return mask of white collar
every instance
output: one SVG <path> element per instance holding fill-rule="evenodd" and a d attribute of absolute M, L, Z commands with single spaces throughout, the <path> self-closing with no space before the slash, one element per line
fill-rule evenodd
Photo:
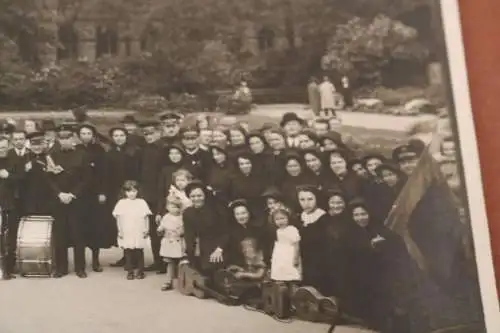
<path fill-rule="evenodd" d="M 186 150 L 185 149 L 186 154 L 191 156 L 196 154 L 200 149 L 199 145 L 197 148 L 196 146 L 196 149 L 190 151 Z"/>
<path fill-rule="evenodd" d="M 307 226 L 314 223 L 318 220 L 324 215 L 327 213 L 322 209 L 318 208 L 316 210 L 311 213 L 302 212 L 301 216 L 301 220 L 302 220 L 304 226 Z"/>

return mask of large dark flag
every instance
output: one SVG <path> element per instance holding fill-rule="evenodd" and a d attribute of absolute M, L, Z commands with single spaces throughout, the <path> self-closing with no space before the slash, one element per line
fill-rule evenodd
<path fill-rule="evenodd" d="M 423 153 L 415 170 L 403 188 L 385 222 L 386 226 L 402 238 L 406 246 L 411 262 L 392 269 L 412 271 L 411 281 L 395 281 L 394 285 L 405 286 L 403 293 L 411 316 L 415 322 L 411 326 L 416 328 L 411 332 L 470 332 L 480 332 L 477 327 L 481 327 L 484 323 L 474 256 L 467 255 L 473 252 L 468 248 L 472 242 L 467 241 L 470 237 L 466 223 L 460 216 L 457 201 L 442 174 L 439 166 L 430 153 L 428 147 Z M 394 274 L 395 280 L 399 276 L 409 276 L 408 272 L 404 274 Z"/>

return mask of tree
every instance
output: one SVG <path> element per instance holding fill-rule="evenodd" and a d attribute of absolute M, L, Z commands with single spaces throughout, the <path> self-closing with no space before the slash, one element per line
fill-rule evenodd
<path fill-rule="evenodd" d="M 373 20 L 367 19 L 355 18 L 337 28 L 336 33 L 331 37 L 326 54 L 322 60 L 323 69 L 331 70 L 352 76 L 359 77 L 372 84 L 380 84 L 382 69 L 394 59 L 401 59 L 413 61 L 422 61 L 428 56 L 428 49 L 417 40 L 418 32 L 414 29 L 407 26 L 384 15 L 378 15 Z"/>

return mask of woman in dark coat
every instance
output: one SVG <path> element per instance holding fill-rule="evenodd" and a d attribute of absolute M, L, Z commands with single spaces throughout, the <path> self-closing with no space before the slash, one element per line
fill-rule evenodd
<path fill-rule="evenodd" d="M 249 133 L 247 137 L 247 145 L 249 150 L 252 154 L 252 160 L 253 164 L 258 171 L 263 177 L 262 181 L 267 183 L 271 180 L 272 176 L 271 174 L 273 159 L 272 153 L 269 147 L 263 134 L 260 133 L 260 131 L 255 131 Z"/>
<path fill-rule="evenodd" d="M 348 289 L 348 278 L 346 270 L 348 263 L 346 259 L 346 241 L 348 224 L 349 222 L 347 214 L 347 203 L 344 195 L 340 189 L 332 189 L 327 191 L 327 202 L 328 224 L 326 230 L 328 241 L 328 256 L 329 260 L 326 266 L 329 278 L 328 292 L 327 296 L 334 296 L 342 302 L 349 296 Z"/>
<path fill-rule="evenodd" d="M 317 149 L 306 149 L 303 153 L 305 164 L 310 174 L 312 184 L 316 185 L 322 189 L 327 188 L 328 174 L 327 164 L 325 162 L 324 154 Z"/>
<path fill-rule="evenodd" d="M 114 206 L 119 198 L 120 190 L 126 180 L 137 180 L 139 176 L 140 166 L 139 151 L 137 147 L 129 144 L 126 130 L 121 127 L 114 127 L 109 132 L 112 139 L 111 146 L 104 156 L 104 179 L 106 192 L 107 202 Z"/>
<path fill-rule="evenodd" d="M 285 173 L 280 188 L 281 193 L 283 193 L 285 204 L 294 211 L 300 211 L 297 199 L 297 188 L 306 185 L 318 185 L 314 183 L 315 180 L 307 170 L 299 153 L 289 152 L 285 156 Z"/>
<path fill-rule="evenodd" d="M 96 139 L 96 130 L 94 126 L 90 124 L 81 124 L 78 129 L 78 136 L 81 143 L 77 145 L 77 149 L 81 149 L 85 151 L 88 157 L 90 163 L 91 173 L 90 180 L 88 185 L 82 194 L 82 199 L 84 218 L 86 222 L 87 233 L 87 245 L 92 251 L 92 269 L 96 272 L 103 272 L 99 261 L 99 253 L 101 248 L 110 248 L 115 244 L 116 240 L 115 230 L 111 223 L 110 219 L 105 216 L 106 212 L 105 208 L 106 190 L 103 186 L 105 182 L 104 176 L 105 172 L 105 157 L 106 151 Z"/>
<path fill-rule="evenodd" d="M 362 180 L 352 171 L 347 168 L 348 159 L 345 152 L 338 150 L 334 150 L 327 154 L 329 169 L 326 182 L 326 189 L 338 188 L 342 190 L 348 200 L 357 196 L 359 196 L 362 190 Z"/>
<path fill-rule="evenodd" d="M 226 260 L 226 255 L 223 250 L 227 247 L 228 231 L 226 220 L 219 214 L 218 210 L 214 208 L 210 191 L 200 182 L 195 181 L 188 185 L 186 189 L 186 193 L 192 202 L 193 206 L 189 207 L 183 212 L 184 234 L 187 258 L 192 266 L 208 277 L 212 277 L 215 271 L 223 266 Z"/>
<path fill-rule="evenodd" d="M 325 135 L 319 138 L 319 142 L 320 146 L 324 152 L 340 151 L 343 152 L 347 159 L 351 159 L 354 158 L 354 152 L 343 142 L 342 135 L 338 132 L 331 130 Z"/>
<path fill-rule="evenodd" d="M 234 168 L 234 165 L 230 164 L 228 153 L 224 148 L 215 145 L 208 148 L 212 158 L 212 165 L 207 175 L 207 179 L 206 184 L 212 191 L 215 201 L 220 208 L 225 210 L 229 201 L 231 181 Z"/>
<path fill-rule="evenodd" d="M 267 185 L 262 181 L 262 177 L 254 167 L 252 163 L 251 153 L 247 152 L 240 152 L 237 156 L 235 170 L 231 179 L 229 200 L 244 199 L 247 201 L 252 213 L 258 216 L 262 216 L 264 209 L 264 204 L 262 195 Z"/>
<path fill-rule="evenodd" d="M 348 290 L 350 294 L 344 305 L 347 312 L 363 319 L 371 328 L 381 330 L 390 312 L 391 295 L 389 287 L 391 282 L 389 277 L 382 274 L 385 270 L 383 250 L 389 233 L 380 227 L 378 222 L 373 219 L 364 200 L 357 198 L 350 202 L 347 210 L 350 220 L 347 237 L 347 245 L 346 256 L 348 260 L 347 271 L 350 286 Z"/>
<path fill-rule="evenodd" d="M 270 171 L 271 185 L 280 186 L 283 178 L 284 174 L 285 155 L 287 150 L 286 143 L 285 135 L 284 131 L 279 128 L 269 129 L 268 139 L 269 145 L 271 149 L 271 166 Z"/>
<path fill-rule="evenodd" d="M 345 312 L 361 317 L 372 328 L 378 331 L 389 332 L 419 332 L 428 331 L 430 328 L 422 329 L 426 324 L 426 317 L 422 313 L 417 295 L 421 290 L 423 274 L 409 254 L 406 246 L 400 236 L 389 230 L 373 219 L 364 200 L 357 198 L 349 202 L 347 210 L 350 220 L 349 226 L 347 230 L 347 246 L 345 255 L 348 261 L 347 270 L 349 281 L 348 290 L 350 294 L 344 305 Z M 407 320 L 411 316 L 413 320 Z"/>
<path fill-rule="evenodd" d="M 255 240 L 258 248 L 263 253 L 263 257 L 266 257 L 264 250 L 269 248 L 269 238 L 266 234 L 262 222 L 256 219 L 251 213 L 248 205 L 245 200 L 235 200 L 229 204 L 229 227 L 228 242 L 225 251 L 228 255 L 226 265 L 234 265 L 245 268 L 248 258 L 245 258 L 242 242 L 246 239 L 250 238 Z"/>
<path fill-rule="evenodd" d="M 320 293 L 324 295 L 328 294 L 329 286 L 329 279 L 327 266 L 329 250 L 327 232 L 326 232 L 329 221 L 328 214 L 320 207 L 322 198 L 318 189 L 313 186 L 304 186 L 299 188 L 297 195 L 301 210 L 299 231 L 301 236 L 300 245 L 303 273 L 303 284 L 307 286 L 311 286 L 317 289 Z"/>
<path fill-rule="evenodd" d="M 167 154 L 165 164 L 161 170 L 158 179 L 158 193 L 157 191 L 158 204 L 156 210 L 156 214 L 163 216 L 165 212 L 165 206 L 166 202 L 165 200 L 168 196 L 169 190 L 172 184 L 173 178 L 173 174 L 180 169 L 184 169 L 189 171 L 192 175 L 195 171 L 191 164 L 188 163 L 185 158 L 185 152 L 180 145 L 173 144 L 165 148 Z"/>
<path fill-rule="evenodd" d="M 227 147 L 227 151 L 231 160 L 235 160 L 239 153 L 244 152 L 248 150 L 247 144 L 247 140 L 246 136 L 247 134 L 245 130 L 242 126 L 235 125 L 227 130 L 227 135 L 229 139 L 229 146 Z"/>
<path fill-rule="evenodd" d="M 385 162 L 385 157 L 377 154 L 367 154 L 362 160 L 363 165 L 368 173 L 368 177 L 363 183 L 363 189 L 361 195 L 364 199 L 372 216 L 373 219 L 381 223 L 384 221 L 387 216 L 388 211 L 387 202 L 387 187 L 375 171 L 378 166 Z"/>
<path fill-rule="evenodd" d="M 105 223 L 110 224 L 111 228 L 110 232 L 114 237 L 114 245 L 116 245 L 117 230 L 116 223 L 111 213 L 119 198 L 121 188 L 126 180 L 133 180 L 138 181 L 140 169 L 139 149 L 137 146 L 129 145 L 127 140 L 128 138 L 127 131 L 122 127 L 112 127 L 109 132 L 112 141 L 109 149 L 104 155 L 104 166 L 103 179 L 102 183 L 106 198 L 105 210 L 108 217 Z M 121 266 L 125 263 L 123 258 L 111 266 Z"/>

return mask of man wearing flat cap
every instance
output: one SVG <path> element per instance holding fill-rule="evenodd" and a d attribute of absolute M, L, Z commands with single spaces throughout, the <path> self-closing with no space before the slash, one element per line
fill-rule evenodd
<path fill-rule="evenodd" d="M 165 159 L 166 153 L 164 148 L 159 141 L 160 135 L 159 122 L 154 120 L 147 120 L 139 123 L 139 126 L 142 130 L 145 141 L 145 143 L 140 153 L 140 166 L 139 181 L 144 199 L 148 204 L 152 211 L 156 210 L 158 203 L 158 189 L 159 177 Z M 154 263 L 145 269 L 148 271 L 156 271 L 159 273 L 166 273 L 166 266 L 162 261 L 160 254 L 161 239 L 156 231 L 157 227 L 153 214 L 149 220 L 149 232 Z"/>
<path fill-rule="evenodd" d="M 392 156 L 393 161 L 397 163 L 402 171 L 408 176 L 412 174 L 416 167 L 418 163 L 419 158 L 422 151 L 415 145 L 408 144 L 404 144 L 395 148 L 393 151 Z"/>
<path fill-rule="evenodd" d="M 180 125 L 183 119 L 181 115 L 177 113 L 169 111 L 167 111 L 160 114 L 159 118 L 161 122 L 162 132 L 162 137 L 161 142 L 165 147 L 174 144 L 179 144 L 181 140 L 180 139 Z"/>
<path fill-rule="evenodd" d="M 53 277 L 60 278 L 68 273 L 68 247 L 72 246 L 74 250 L 74 257 L 75 271 L 78 277 L 83 278 L 87 277 L 85 270 L 85 222 L 82 218 L 82 195 L 91 178 L 90 164 L 84 150 L 76 149 L 73 139 L 75 128 L 67 123 L 58 127 L 57 131 L 60 148 L 52 153 L 51 157 L 53 162 L 47 169 L 49 176 L 52 193 L 57 202 L 53 215 L 55 220 L 53 228 L 56 267 Z"/>

